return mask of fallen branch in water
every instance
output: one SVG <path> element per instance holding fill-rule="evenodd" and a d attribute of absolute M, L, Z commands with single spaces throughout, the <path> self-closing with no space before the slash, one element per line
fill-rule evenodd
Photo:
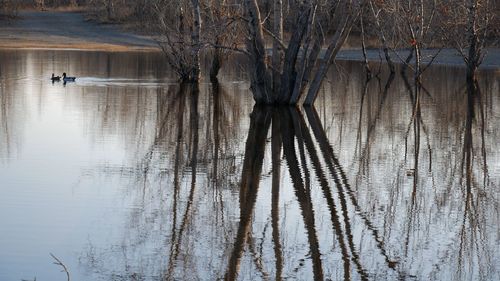
<path fill-rule="evenodd" d="M 56 257 L 56 256 L 51 253 L 50 252 L 51 257 L 56 261 L 52 263 L 62 267 L 64 269 L 60 271 L 63 272 L 65 272 L 67 276 L 67 281 L 70 281 L 70 274 L 67 267 L 63 264 L 63 262 Z"/>

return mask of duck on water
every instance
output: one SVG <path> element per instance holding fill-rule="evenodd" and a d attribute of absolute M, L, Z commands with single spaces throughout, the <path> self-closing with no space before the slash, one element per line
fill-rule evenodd
<path fill-rule="evenodd" d="M 67 76 L 65 72 L 63 74 L 63 81 L 68 82 L 74 82 L 76 78 L 77 77 L 73 77 Z"/>
<path fill-rule="evenodd" d="M 60 81 L 60 78 L 62 77 L 58 76 L 54 76 L 54 73 L 52 73 L 51 81 L 53 82 L 58 81 Z"/>
<path fill-rule="evenodd" d="M 66 75 L 68 74 L 64 73 L 63 72 L 62 79 L 65 82 L 74 82 L 76 79 L 76 77 L 71 77 Z M 53 72 L 52 74 L 51 79 L 52 82 L 57 82 L 61 81 L 61 76 L 55 76 Z"/>

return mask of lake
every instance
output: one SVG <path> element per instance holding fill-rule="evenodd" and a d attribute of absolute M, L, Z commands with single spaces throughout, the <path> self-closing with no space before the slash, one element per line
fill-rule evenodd
<path fill-rule="evenodd" d="M 161 54 L 34 50 L 1 50 L 0 62 L 0 280 L 67 280 L 54 257 L 67 267 L 72 280 L 486 280 L 500 280 L 500 235 L 499 212 L 500 161 L 500 76 L 498 70 L 484 70 L 479 74 L 481 94 L 467 100 L 464 69 L 433 65 L 424 75 L 423 90 L 417 93 L 399 72 L 392 79 L 383 67 L 379 76 L 366 83 L 362 63 L 336 62 L 313 108 L 254 107 L 243 61 L 233 57 L 221 72 L 219 84 L 179 85 Z M 75 83 L 51 82 L 49 76 L 65 72 L 78 77 Z"/>

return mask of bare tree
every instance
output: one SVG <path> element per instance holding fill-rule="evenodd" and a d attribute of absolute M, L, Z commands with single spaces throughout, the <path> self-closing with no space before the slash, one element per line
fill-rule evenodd
<path fill-rule="evenodd" d="M 200 59 L 199 55 L 202 46 L 200 41 L 202 20 L 199 0 L 182 1 L 164 0 L 157 0 L 154 4 L 156 14 L 160 23 L 161 36 L 159 40 L 159 44 L 163 51 L 169 64 L 178 75 L 180 80 L 185 81 L 198 81 L 200 73 Z"/>
<path fill-rule="evenodd" d="M 290 30 L 290 37 L 287 43 L 283 42 L 281 31 L 281 24 L 284 20 L 282 10 L 282 1 L 274 2 L 273 32 L 267 29 L 261 16 L 261 9 L 256 0 L 244 0 L 244 15 L 247 27 L 247 35 L 246 48 L 251 64 L 250 72 L 251 82 L 254 99 L 258 104 L 298 104 L 308 85 L 309 87 L 304 103 L 309 105 L 313 103 L 317 95 L 331 63 L 345 41 L 353 25 L 358 18 L 360 1 L 340 1 L 327 2 L 313 0 L 294 2 L 295 8 L 288 15 L 287 20 L 292 22 L 293 26 Z M 273 41 L 273 56 L 271 64 L 267 59 L 266 48 L 264 33 L 268 34 Z M 323 25 L 333 15 L 338 16 L 339 21 L 332 25 L 331 29 Z M 322 47 L 328 31 L 334 32 L 327 44 L 327 49 L 321 52 Z M 279 55 L 283 51 L 283 56 Z"/>
<path fill-rule="evenodd" d="M 392 42 L 394 42 L 393 47 L 396 55 L 404 65 L 404 70 L 408 67 L 413 70 L 415 87 L 419 87 L 421 83 L 421 77 L 424 71 L 432 64 L 442 48 L 440 34 L 436 31 L 435 27 L 439 25 L 437 9 L 439 0 L 406 0 L 401 2 L 397 1 L 391 2 L 388 8 L 391 12 L 384 15 L 395 19 Z M 434 46 L 438 46 L 437 50 L 430 56 L 426 65 L 423 65 L 423 50 Z M 403 60 L 401 49 L 408 49 L 407 57 Z"/>
<path fill-rule="evenodd" d="M 0 16 L 4 16 L 8 18 L 14 18 L 18 16 L 19 6 L 19 2 L 15 0 L 0 0 Z"/>
<path fill-rule="evenodd" d="M 391 33 L 393 30 L 393 25 L 390 24 L 390 21 L 382 21 L 382 19 L 388 17 L 385 15 L 389 15 L 393 9 L 387 8 L 387 4 L 382 0 L 369 0 L 367 5 L 369 10 L 367 18 L 372 22 L 375 28 L 375 32 L 381 44 L 382 49 L 387 63 L 391 72 L 394 73 L 395 71 L 395 67 L 393 62 L 389 53 L 389 44 L 388 39 L 385 33 Z"/>
<path fill-rule="evenodd" d="M 201 75 L 200 56 L 211 51 L 212 59 L 210 71 L 210 80 L 215 81 L 223 61 L 230 50 L 242 51 L 238 48 L 238 22 L 240 18 L 238 5 L 234 5 L 225 0 L 186 0 L 182 1 L 166 0 L 154 0 L 153 6 L 154 13 L 159 22 L 160 36 L 159 43 L 166 56 L 168 62 L 176 72 L 182 81 L 198 81 Z"/>
<path fill-rule="evenodd" d="M 207 0 L 203 5 L 205 26 L 203 34 L 202 45 L 209 47 L 208 50 L 211 50 L 211 64 L 209 72 L 210 79 L 213 83 L 218 79 L 216 78 L 223 63 L 231 51 L 239 51 L 238 46 L 240 42 L 241 26 L 239 19 L 241 18 L 241 13 L 239 5 L 235 5 L 226 0 Z"/>
<path fill-rule="evenodd" d="M 492 29 L 492 24 L 495 19 L 495 5 L 495 1 L 487 0 L 456 0 L 447 5 L 441 5 L 439 10 L 444 23 L 443 27 L 444 31 L 443 33 L 453 47 L 457 49 L 461 55 L 467 67 L 467 81 L 472 84 L 476 79 L 476 72 L 484 57 L 485 53 L 485 48 L 489 33 Z"/>

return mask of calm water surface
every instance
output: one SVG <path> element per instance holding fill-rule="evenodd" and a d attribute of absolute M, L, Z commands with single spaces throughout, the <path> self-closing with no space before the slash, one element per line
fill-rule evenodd
<path fill-rule="evenodd" d="M 423 92 L 415 94 L 398 73 L 392 81 L 386 74 L 365 84 L 363 69 L 359 64 L 338 62 L 314 107 L 305 109 L 254 107 L 242 65 L 226 66 L 219 85 L 179 86 L 159 54 L 55 51 L 0 51 L 0 280 L 67 280 L 49 253 L 56 255 L 69 269 L 72 280 L 279 280 L 500 280 L 499 188 L 500 184 L 500 75 L 491 70 L 481 73 L 481 95 L 468 103 L 461 69 L 435 66 L 426 73 Z M 76 83 L 51 83 L 48 76 L 64 72 L 80 77 Z M 466 114 L 472 108 L 475 116 Z"/>

